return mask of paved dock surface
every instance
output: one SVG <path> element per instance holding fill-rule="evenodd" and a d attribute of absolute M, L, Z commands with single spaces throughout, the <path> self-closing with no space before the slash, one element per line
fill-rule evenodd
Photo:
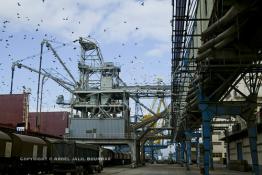
<path fill-rule="evenodd" d="M 190 166 L 191 171 L 186 170 L 186 168 L 181 166 L 177 164 L 168 165 L 164 164 L 147 164 L 146 166 L 140 167 L 133 169 L 128 166 L 124 166 L 108 167 L 104 168 L 103 172 L 99 175 L 199 175 L 200 173 L 199 168 L 194 165 Z M 253 173 L 249 172 L 246 172 L 230 171 L 224 168 L 220 167 L 221 168 L 215 168 L 215 170 L 210 171 L 210 175 L 250 175 Z"/>

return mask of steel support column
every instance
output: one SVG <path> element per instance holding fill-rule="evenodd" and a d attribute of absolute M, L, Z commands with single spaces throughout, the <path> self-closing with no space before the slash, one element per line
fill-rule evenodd
<path fill-rule="evenodd" d="M 207 111 L 203 111 L 202 114 L 202 130 L 204 150 L 204 173 L 205 175 L 209 175 L 209 171 L 210 157 L 211 147 L 210 149 L 211 135 L 211 118 L 212 118 L 209 112 Z"/>
<path fill-rule="evenodd" d="M 199 143 L 199 139 L 197 136 L 196 143 L 196 162 L 199 167 L 200 155 L 200 150 Z"/>
<path fill-rule="evenodd" d="M 257 131 L 256 116 L 255 114 L 257 106 L 257 93 L 250 93 L 250 94 L 247 99 L 248 104 L 247 109 L 242 115 L 243 119 L 247 122 L 247 127 L 249 140 L 250 148 L 252 163 L 252 168 L 253 172 L 255 175 L 259 175 L 260 174 L 259 169 L 258 155 L 257 146 Z"/>
<path fill-rule="evenodd" d="M 208 104 L 208 100 L 201 92 L 199 95 L 199 108 L 202 114 L 202 134 L 204 150 L 204 175 L 209 175 L 210 158 L 211 148 L 211 144 L 210 144 L 212 140 L 211 133 L 211 122 L 213 115 L 209 108 Z"/>
<path fill-rule="evenodd" d="M 191 155 L 191 141 L 187 141 L 186 145 L 187 144 L 186 146 L 187 148 L 187 160 L 188 164 L 192 164 Z"/>
<path fill-rule="evenodd" d="M 210 169 L 214 170 L 212 169 L 214 169 L 213 160 L 213 148 L 212 137 L 212 133 L 210 135 Z M 212 129 L 210 130 L 212 131 Z"/>
<path fill-rule="evenodd" d="M 257 127 L 255 123 L 253 121 L 252 123 L 248 123 L 248 134 L 250 146 L 250 149 L 252 161 L 252 168 L 255 175 L 259 175 L 259 164 L 258 159 L 257 142 Z"/>
<path fill-rule="evenodd" d="M 136 140 L 132 141 L 128 144 L 130 148 L 131 152 L 131 163 L 132 161 L 131 166 L 132 168 L 136 168 L 138 166 L 139 158 L 140 155 L 139 154 L 140 150 Z"/>
<path fill-rule="evenodd" d="M 140 153 L 141 151 L 140 160 L 142 165 L 145 165 L 145 142 L 143 139 L 140 143 Z"/>
<path fill-rule="evenodd" d="M 177 164 L 180 160 L 179 161 L 180 155 L 179 157 L 180 151 L 180 146 L 177 142 L 175 145 L 176 153 L 175 151 L 176 156 L 175 154 L 176 162 Z"/>
<path fill-rule="evenodd" d="M 189 165 L 191 165 L 192 164 L 191 159 L 191 142 L 192 141 L 188 140 L 186 142 L 186 155 L 187 157 L 186 158 L 187 170 L 189 170 Z"/>
<path fill-rule="evenodd" d="M 189 169 L 189 165 L 192 164 L 191 157 L 191 146 L 192 132 L 188 131 L 185 132 L 186 138 L 186 161 L 188 171 Z"/>
<path fill-rule="evenodd" d="M 239 103 L 233 105 L 231 104 L 223 103 L 223 104 L 211 102 L 209 100 L 205 95 L 203 95 L 200 88 L 198 95 L 199 106 L 198 104 L 198 106 L 201 112 L 202 116 L 202 134 L 204 150 L 204 173 L 205 175 L 209 175 L 209 168 L 213 168 L 212 144 L 212 127 L 211 123 L 212 119 L 215 116 L 228 115 L 240 115 L 241 113 L 241 109 L 244 105 Z"/>
<path fill-rule="evenodd" d="M 184 157 L 185 151 L 185 143 L 183 140 L 181 143 L 180 154 L 180 159 L 181 165 L 182 167 L 185 161 Z"/>

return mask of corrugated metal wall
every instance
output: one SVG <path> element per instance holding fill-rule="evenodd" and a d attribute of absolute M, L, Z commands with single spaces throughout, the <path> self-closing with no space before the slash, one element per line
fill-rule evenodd
<path fill-rule="evenodd" d="M 43 112 L 41 113 L 40 126 L 40 133 L 48 134 L 56 136 L 63 136 L 65 133 L 65 128 L 68 128 L 68 124 L 69 112 L 65 112 L 64 111 L 60 112 Z M 36 129 L 36 112 L 30 112 L 29 115 L 30 130 L 33 131 L 37 130 Z"/>
<path fill-rule="evenodd" d="M 79 138 L 124 138 L 125 136 L 125 120 L 123 119 L 89 119 L 77 118 L 74 118 L 70 119 L 70 137 Z"/>
<path fill-rule="evenodd" d="M 27 96 L 24 94 L 8 94 L 6 95 L 0 95 L 0 124 L 6 125 L 11 127 L 15 128 L 17 123 L 21 123 L 23 120 L 23 110 L 24 98 Z"/>

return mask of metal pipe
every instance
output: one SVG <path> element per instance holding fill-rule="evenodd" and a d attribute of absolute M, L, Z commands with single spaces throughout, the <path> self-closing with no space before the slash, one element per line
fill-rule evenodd
<path fill-rule="evenodd" d="M 192 104 L 197 101 L 197 96 L 196 96 L 191 100 L 190 100 L 189 104 Z"/>
<path fill-rule="evenodd" d="M 216 31 L 215 30 L 219 29 L 229 23 L 232 22 L 235 17 L 245 9 L 247 8 L 247 6 L 242 4 L 237 4 L 233 6 L 228 10 L 228 11 L 223 17 L 219 19 L 209 27 L 201 34 L 202 38 L 205 38 L 211 34 L 212 34 Z"/>
<path fill-rule="evenodd" d="M 220 34 L 215 38 L 211 40 L 210 40 L 204 44 L 199 48 L 199 54 L 196 59 L 197 61 L 197 62 L 202 60 L 212 53 L 213 52 L 213 48 L 219 49 L 224 47 L 226 45 L 231 42 L 235 39 L 237 35 L 234 35 L 240 27 L 244 25 L 248 20 L 248 18 L 244 19 L 243 19 L 240 24 L 237 25 L 239 26 L 235 26 L 234 24 L 226 30 Z"/>
<path fill-rule="evenodd" d="M 38 109 L 39 105 L 39 101 L 40 85 L 41 72 L 42 68 L 42 61 L 43 45 L 43 41 L 41 44 L 40 58 L 39 63 L 38 79 L 37 95 L 37 101 L 36 116 L 36 127 L 39 132 L 40 127 Z"/>
<path fill-rule="evenodd" d="M 212 49 L 211 48 L 207 50 L 204 52 L 203 52 L 196 57 L 196 61 L 199 62 L 203 60 L 210 55 L 212 55 L 210 54 L 214 51 L 212 50 L 215 49 L 220 49 L 224 47 L 224 46 L 228 44 L 234 40 L 234 37 L 230 37 L 226 38 L 220 42 L 215 45 L 214 48 Z M 213 59 L 216 57 L 212 57 Z"/>
<path fill-rule="evenodd" d="M 39 120 L 40 121 L 41 121 L 41 117 L 42 107 L 43 93 L 43 87 L 45 82 L 45 78 L 48 78 L 45 76 L 42 77 L 41 90 L 40 103 L 39 116 L 38 114 Z"/>
<path fill-rule="evenodd" d="M 187 101 L 188 101 L 194 97 L 196 96 L 196 91 L 191 92 L 193 93 L 188 93 L 186 100 Z"/>
<path fill-rule="evenodd" d="M 227 30 L 226 30 L 220 34 L 215 38 L 210 40 L 205 43 L 200 47 L 199 48 L 198 52 L 201 53 L 205 51 L 216 44 L 220 42 L 226 38 L 227 38 L 232 35 L 237 31 L 237 29 L 235 25 L 230 26 Z"/>
<path fill-rule="evenodd" d="M 14 76 L 15 66 L 13 65 L 11 69 L 12 73 L 11 78 L 11 83 L 10 94 L 12 94 L 13 90 L 13 82 Z"/>
<path fill-rule="evenodd" d="M 216 50 L 217 49 L 220 49 L 224 47 L 226 45 L 233 41 L 235 38 L 236 37 L 230 37 L 226 38 L 220 42 L 215 45 Z"/>
<path fill-rule="evenodd" d="M 191 86 L 193 87 L 189 88 L 188 93 L 189 94 L 193 93 L 197 88 L 196 86 Z"/>
<path fill-rule="evenodd" d="M 195 79 L 194 77 L 194 81 L 193 79 L 192 84 L 197 84 L 202 78 L 202 77 L 198 75 Z"/>

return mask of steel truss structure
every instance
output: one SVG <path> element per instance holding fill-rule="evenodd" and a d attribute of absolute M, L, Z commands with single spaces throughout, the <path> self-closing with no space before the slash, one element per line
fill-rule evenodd
<path fill-rule="evenodd" d="M 261 1 L 238 1 L 226 0 L 222 1 L 218 0 L 214 1 L 212 5 L 206 1 L 200 0 L 172 0 L 173 11 L 172 30 L 172 111 L 173 126 L 175 127 L 175 140 L 180 144 L 177 144 L 182 155 L 187 154 L 180 159 L 190 162 L 190 147 L 192 137 L 201 137 L 195 132 L 202 126 L 202 131 L 201 136 L 203 140 L 204 150 L 204 174 L 209 174 L 209 167 L 212 167 L 212 162 L 210 158 L 212 153 L 212 122 L 214 118 L 223 118 L 226 116 L 241 116 L 247 123 L 252 162 L 252 166 L 254 174 L 259 175 L 259 170 L 256 139 L 257 140 L 256 118 L 254 114 L 258 105 L 257 100 L 259 89 L 261 85 L 262 59 L 261 52 L 262 41 L 261 34 L 262 25 L 256 20 L 262 16 L 261 10 L 262 8 Z M 226 97 L 233 89 L 245 99 L 241 101 L 225 101 Z M 248 90 L 248 93 L 244 93 L 236 87 L 242 80 Z M 206 28 L 202 26 L 202 21 L 208 20 Z M 202 9 L 205 9 L 205 15 L 201 15 Z M 196 41 L 201 44 L 195 45 Z M 211 11 L 210 16 L 207 11 Z"/>
<path fill-rule="evenodd" d="M 196 19 L 197 0 L 191 1 L 178 0 L 172 2 L 173 11 L 172 28 L 172 71 L 171 75 L 172 85 L 171 89 L 172 93 L 172 98 L 171 100 L 173 124 L 177 131 L 179 127 L 181 127 L 181 123 L 186 119 L 184 113 L 187 106 L 186 98 L 190 87 L 190 82 L 194 81 L 194 75 L 196 71 L 196 64 L 194 56 L 190 51 L 195 49 L 194 42 L 192 42 L 194 37 L 200 37 L 196 34 L 194 32 L 196 25 L 196 21 L 201 19 Z M 173 133 L 177 136 L 177 132 Z"/>

